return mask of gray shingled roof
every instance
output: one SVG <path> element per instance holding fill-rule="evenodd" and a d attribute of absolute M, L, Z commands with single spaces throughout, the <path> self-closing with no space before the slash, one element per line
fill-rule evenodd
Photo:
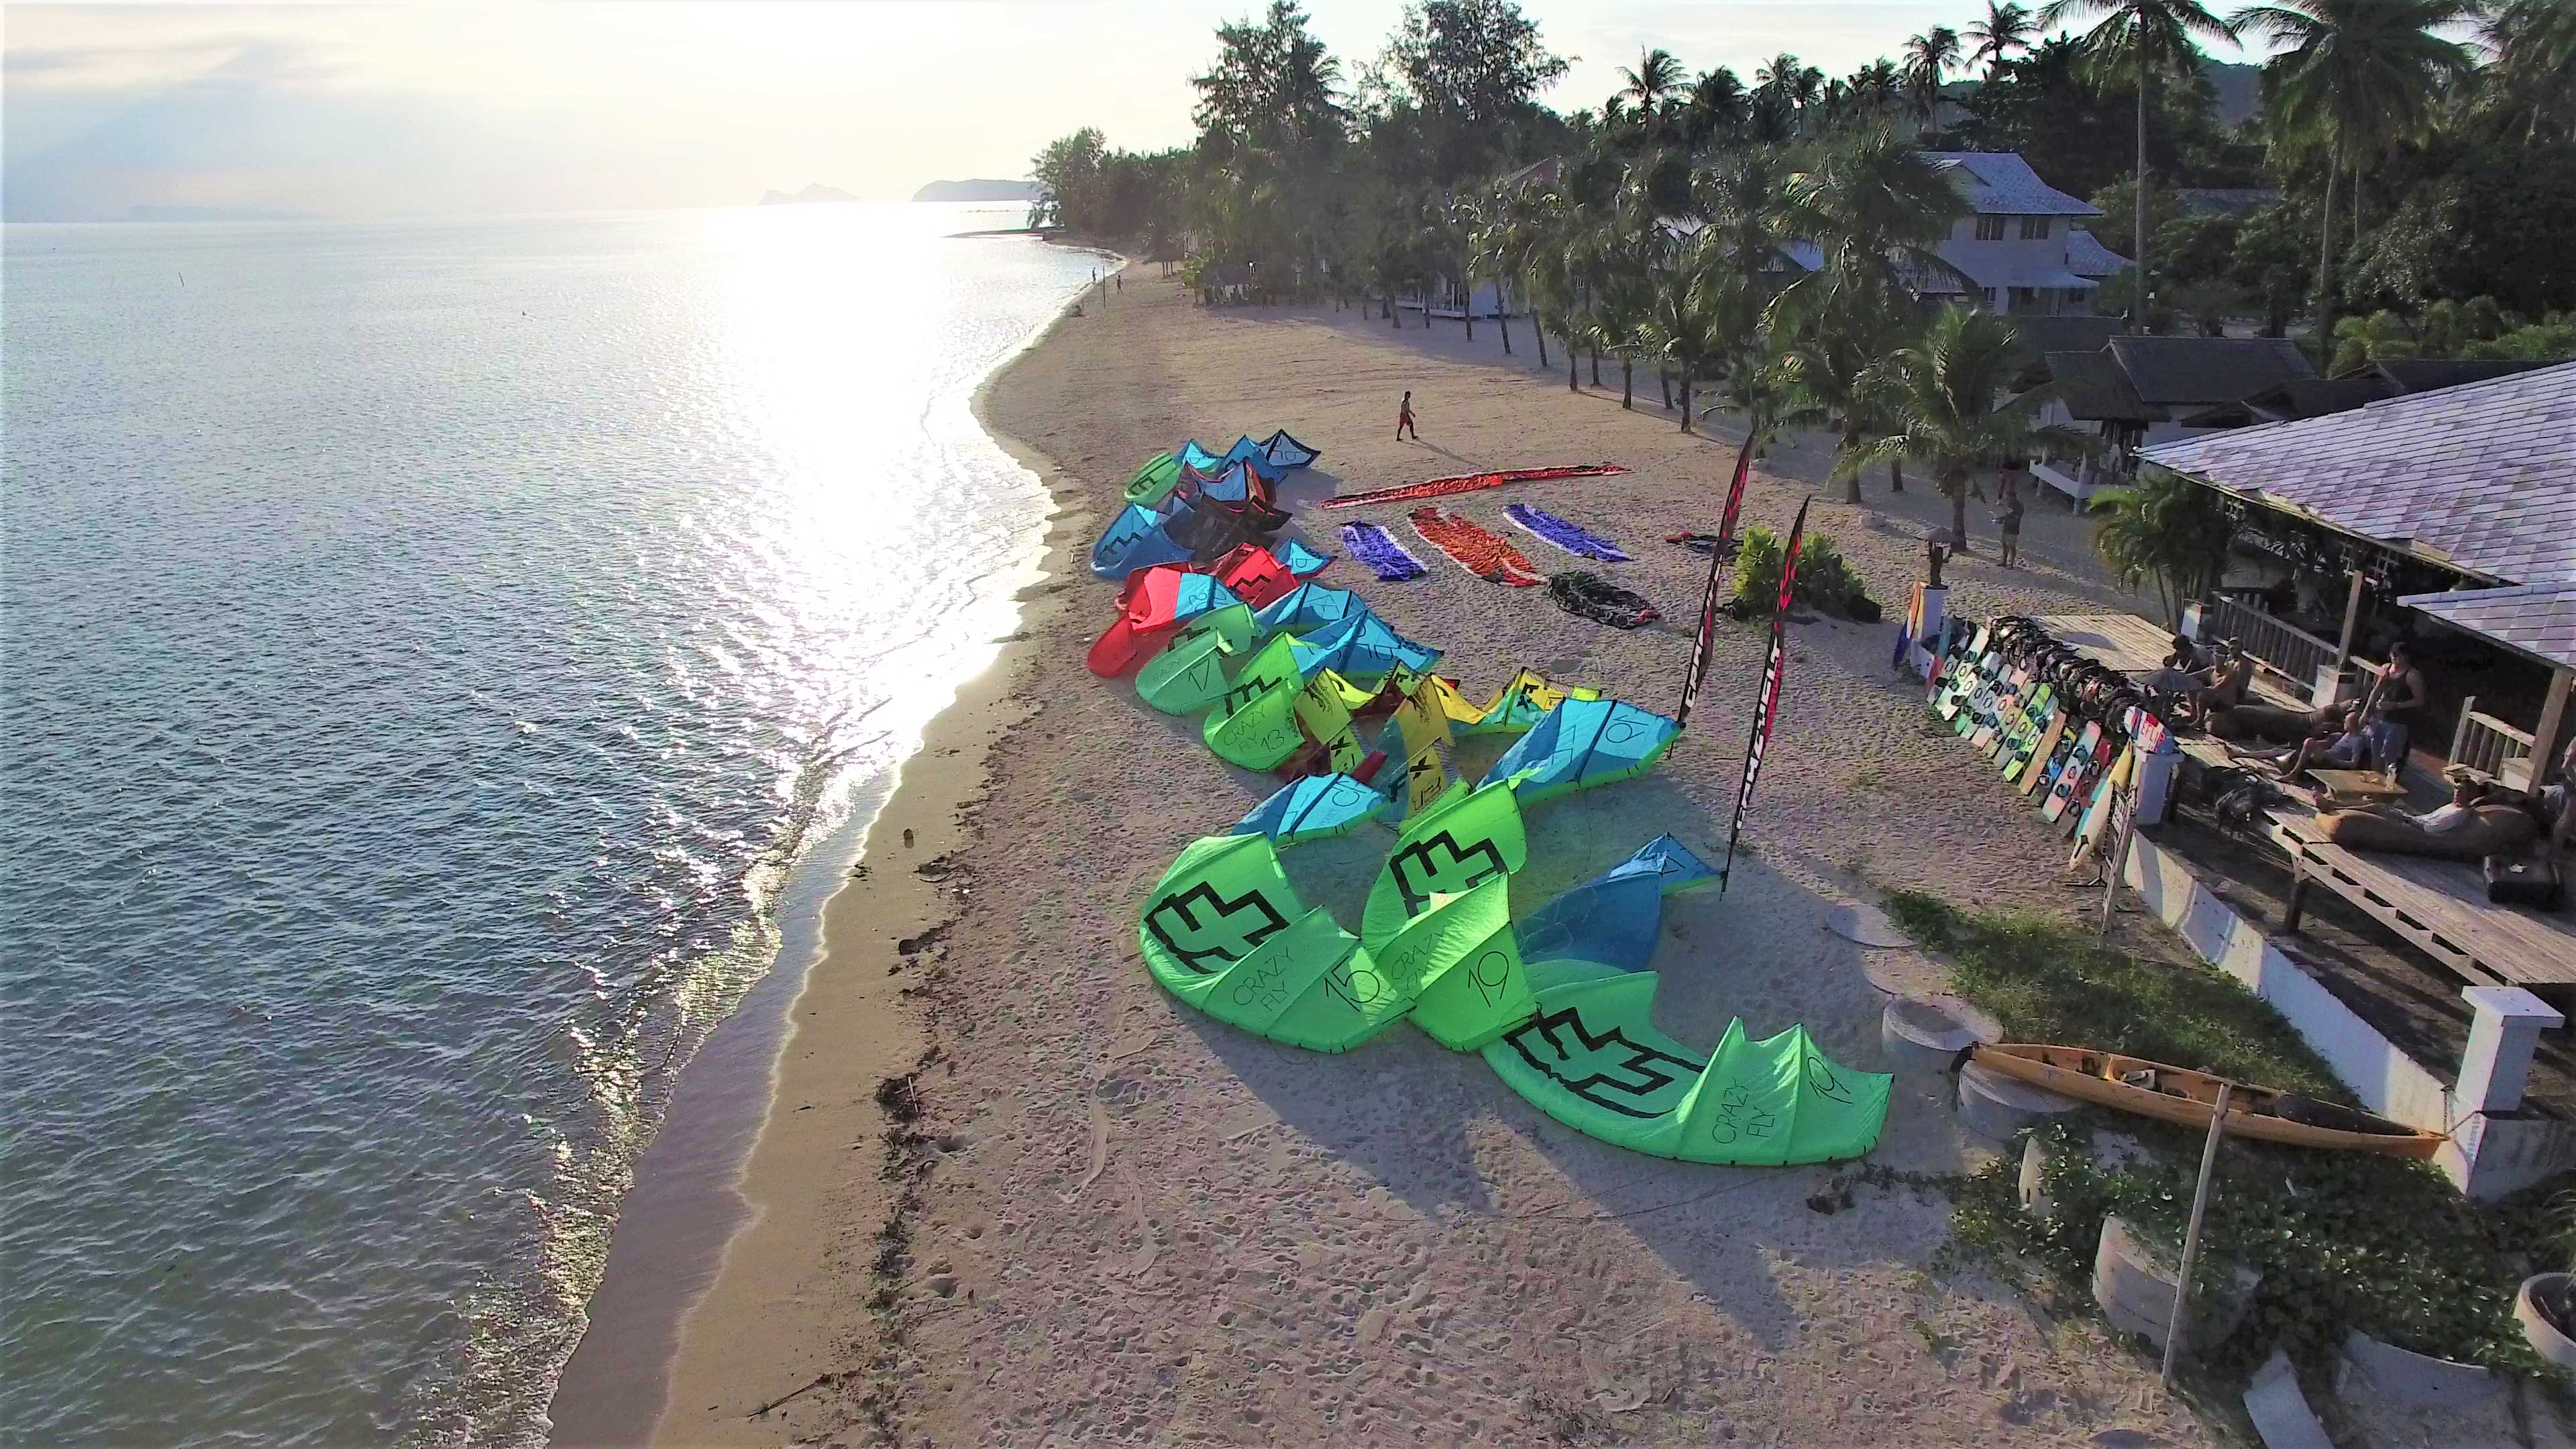
<path fill-rule="evenodd" d="M 2558 667 L 2576 668 L 2576 584 L 2558 583 L 2404 596 L 2399 603 Z"/>
<path fill-rule="evenodd" d="M 2069 232 L 2065 255 L 2068 269 L 2079 275 L 2097 279 L 2108 276 L 2129 266 L 2129 258 L 2110 249 L 2088 230 L 2076 228 Z"/>
<path fill-rule="evenodd" d="M 2045 363 L 2058 398 L 2078 421 L 2151 422 L 2165 418 L 2166 413 L 2143 402 L 2108 351 L 2054 352 L 2046 354 Z"/>
<path fill-rule="evenodd" d="M 1963 189 L 1971 209 L 1979 214 L 2101 216 L 2101 210 L 2075 197 L 2049 187 L 2017 152 L 1924 152 L 1924 157 L 1965 185 Z"/>
<path fill-rule="evenodd" d="M 2178 409 L 2237 402 L 2290 380 L 2317 376 L 2315 368 L 2295 342 L 2288 339 L 2125 336 L 2112 336 L 2107 345 L 2141 398 L 2151 404 Z"/>
<path fill-rule="evenodd" d="M 2437 391 L 2392 397 L 2334 415 L 2223 432 L 2150 447 L 2142 457 L 2220 488 L 2473 576 L 2520 584 L 2576 584 L 2576 362 Z"/>

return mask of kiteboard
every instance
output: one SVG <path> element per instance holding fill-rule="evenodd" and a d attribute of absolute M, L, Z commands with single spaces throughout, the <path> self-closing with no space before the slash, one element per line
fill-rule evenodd
<path fill-rule="evenodd" d="M 2036 750 L 2040 735 L 2056 715 L 2053 685 L 2043 682 L 2034 692 L 2029 703 L 1997 757 L 2001 760 L 2000 773 L 2007 781 L 2017 780 L 2028 768 Z"/>
<path fill-rule="evenodd" d="M 2025 769 L 2016 783 L 2018 792 L 2026 797 L 2034 793 L 2052 765 L 2070 722 L 2069 712 L 2063 709 L 2054 709 L 2046 730 L 2031 755 L 2025 762 Z"/>
<path fill-rule="evenodd" d="M 2081 733 L 2055 771 L 2042 812 L 2045 819 L 2053 822 L 2062 818 L 2071 804 L 2089 760 L 2101 743 L 2102 733 L 2099 721 L 2087 721 Z"/>

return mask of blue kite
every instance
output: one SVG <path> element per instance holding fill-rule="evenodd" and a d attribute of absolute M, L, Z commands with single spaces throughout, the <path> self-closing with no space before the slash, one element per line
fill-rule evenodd
<path fill-rule="evenodd" d="M 1617 700 L 1567 698 L 1550 710 L 1499 758 L 1480 784 L 1508 782 L 1524 805 L 1568 792 L 1632 778 L 1651 768 L 1677 737 L 1680 728 L 1673 720 Z"/>
<path fill-rule="evenodd" d="M 1515 926 L 1523 958 L 1535 968 L 1542 961 L 1561 959 L 1596 962 L 1623 972 L 1643 971 L 1649 964 L 1660 932 L 1661 897 L 1715 883 L 1718 874 L 1668 834 L 1654 839 L 1626 861 L 1548 901 Z"/>
<path fill-rule="evenodd" d="M 1188 561 L 1193 552 L 1172 539 L 1157 514 L 1132 503 L 1121 510 L 1095 544 L 1089 563 L 1096 576 L 1120 580 L 1136 570 L 1159 564 Z"/>
<path fill-rule="evenodd" d="M 1281 630 L 1301 636 L 1340 622 L 1355 615 L 1372 613 L 1368 605 L 1351 591 L 1306 583 L 1255 613 L 1256 623 L 1264 634 Z M 1282 559 L 1295 574 L 1294 564 Z"/>
<path fill-rule="evenodd" d="M 1282 848 L 1304 841 L 1340 836 L 1387 809 L 1390 803 L 1381 793 L 1351 776 L 1339 773 L 1298 779 L 1273 794 L 1235 825 L 1229 834 L 1267 834 Z"/>

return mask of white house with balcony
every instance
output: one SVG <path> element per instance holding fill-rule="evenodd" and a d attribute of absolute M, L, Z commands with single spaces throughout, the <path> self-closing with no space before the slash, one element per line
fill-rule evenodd
<path fill-rule="evenodd" d="M 2103 215 L 2097 207 L 2047 185 L 2018 153 L 1930 152 L 1925 155 L 1962 192 L 1971 213 L 1957 221 L 1937 251 L 1977 289 L 1961 301 L 2006 314 L 2091 315 L 2101 280 L 2129 265 L 2129 259 L 2106 248 L 2084 224 Z"/>
<path fill-rule="evenodd" d="M 1925 300 L 1955 302 L 1989 311 L 2024 316 L 2089 316 L 2102 280 L 2130 265 L 2129 259 L 2105 247 L 2083 224 L 2104 215 L 2097 207 L 2046 185 L 2017 153 L 1926 152 L 1925 157 L 1959 190 L 1969 209 L 1935 249 L 1951 271 L 1907 267 L 1907 284 Z M 1812 271 L 1824 264 L 1820 248 L 1801 240 L 1779 248 L 1783 264 L 1796 271 Z"/>

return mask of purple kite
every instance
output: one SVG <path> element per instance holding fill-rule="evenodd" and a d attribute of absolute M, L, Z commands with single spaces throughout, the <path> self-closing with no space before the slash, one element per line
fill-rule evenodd
<path fill-rule="evenodd" d="M 1344 523 L 1339 534 L 1350 555 L 1370 568 L 1380 581 L 1401 581 L 1420 577 L 1429 572 L 1424 564 L 1383 528 L 1369 522 Z"/>
<path fill-rule="evenodd" d="M 1631 556 L 1611 542 L 1568 521 L 1529 505 L 1516 503 L 1506 507 L 1503 511 L 1507 519 L 1539 538 L 1577 557 L 1610 562 L 1631 562 Z"/>

